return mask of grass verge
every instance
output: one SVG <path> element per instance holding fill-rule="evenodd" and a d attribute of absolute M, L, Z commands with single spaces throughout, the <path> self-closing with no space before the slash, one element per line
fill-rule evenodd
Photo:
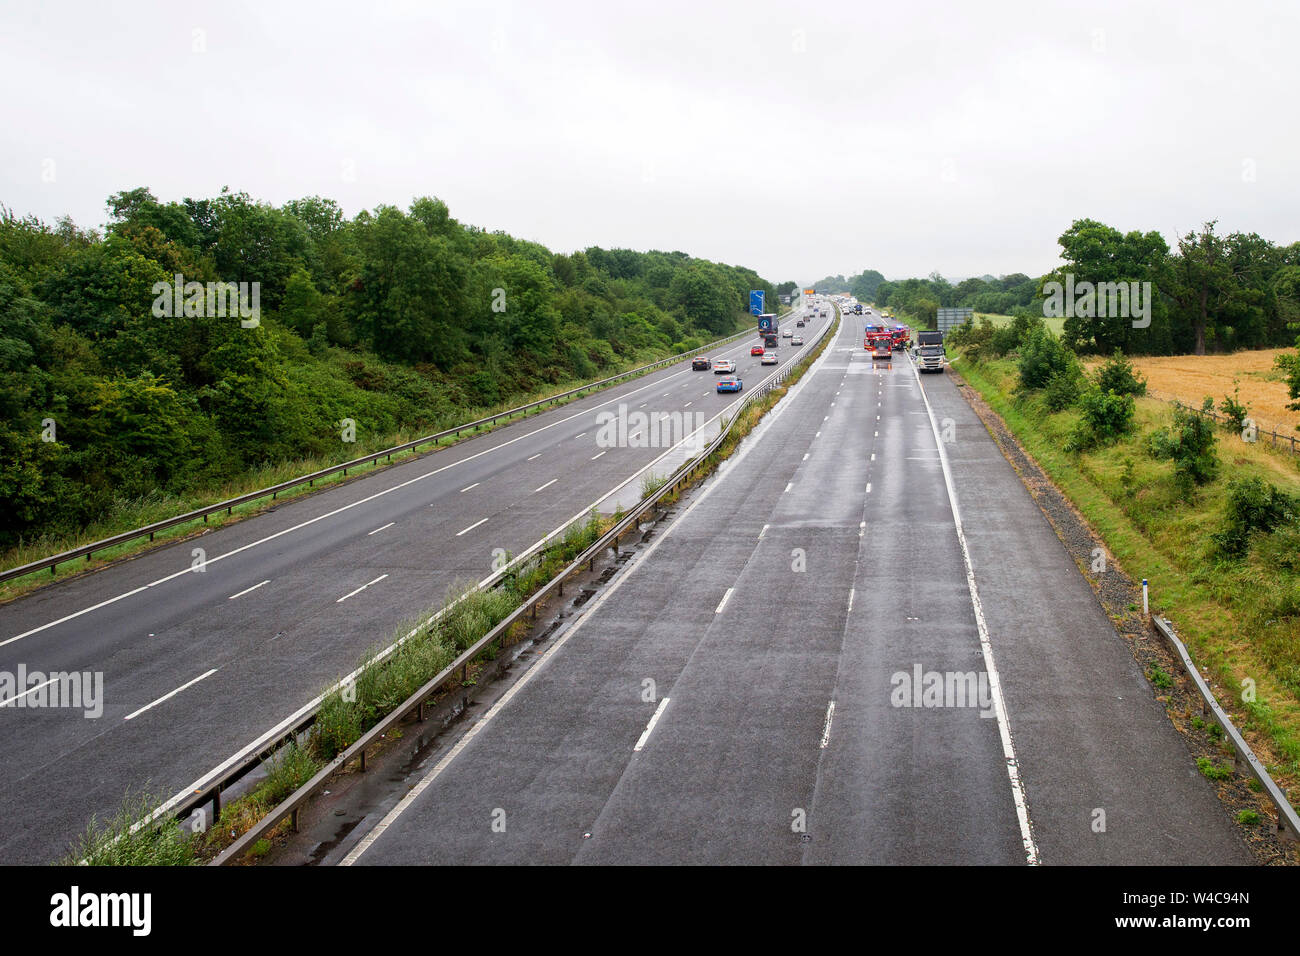
<path fill-rule="evenodd" d="M 1016 393 L 1017 375 L 1013 358 L 977 364 L 958 356 L 953 366 L 978 392 L 1103 541 L 1112 558 L 1135 579 L 1149 579 L 1154 612 L 1170 617 L 1220 700 L 1280 785 L 1293 794 L 1300 781 L 1300 565 L 1296 555 L 1283 553 L 1295 539 L 1279 533 L 1255 537 L 1245 559 L 1227 559 L 1218 552 L 1213 537 L 1221 528 L 1231 478 L 1257 476 L 1300 495 L 1300 475 L 1289 455 L 1262 445 L 1246 445 L 1225 429 L 1218 432 L 1219 477 L 1189 493 L 1174 477 L 1171 465 L 1148 454 L 1148 435 L 1172 422 L 1170 406 L 1153 398 L 1137 399 L 1134 430 L 1113 444 L 1082 453 L 1063 450 L 1081 414 L 1075 409 L 1051 413 L 1038 393 Z"/>

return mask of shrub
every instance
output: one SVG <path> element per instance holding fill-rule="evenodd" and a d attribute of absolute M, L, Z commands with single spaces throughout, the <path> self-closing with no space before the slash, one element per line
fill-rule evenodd
<path fill-rule="evenodd" d="M 1147 387 L 1145 379 L 1135 372 L 1132 365 L 1124 356 L 1120 349 L 1116 349 L 1112 357 L 1098 368 L 1097 383 L 1102 392 L 1112 391 L 1117 395 L 1145 396 Z"/>
<path fill-rule="evenodd" d="M 1044 391 L 1045 404 L 1051 412 L 1058 412 L 1076 403 L 1082 391 L 1083 378 L 1077 364 L 1069 369 L 1053 372 Z"/>
<path fill-rule="evenodd" d="M 1228 486 L 1228 498 L 1220 531 L 1213 536 L 1221 553 L 1234 558 L 1243 556 L 1248 550 L 1252 533 L 1269 534 L 1281 525 L 1295 522 L 1300 512 L 1300 501 L 1257 476 L 1233 479 Z"/>
<path fill-rule="evenodd" d="M 1149 451 L 1155 459 L 1173 459 L 1177 480 L 1187 486 L 1205 484 L 1215 476 L 1218 464 L 1215 448 L 1217 442 L 1211 421 L 1206 413 L 1212 410 L 1213 400 L 1207 397 L 1200 413 L 1179 407 L 1174 411 L 1174 423 L 1172 429 L 1160 429 L 1149 435 Z"/>
<path fill-rule="evenodd" d="M 1100 445 L 1112 444 L 1132 429 L 1134 420 L 1135 408 L 1132 396 L 1101 391 L 1094 386 L 1087 389 L 1079 396 L 1078 403 L 1083 413 L 1082 417 L 1066 446 L 1068 451 L 1080 451 Z"/>
<path fill-rule="evenodd" d="M 1058 340 L 1041 324 L 1031 327 L 1020 347 L 1018 366 L 1021 389 L 1044 389 L 1055 372 L 1068 372 L 1077 366 L 1077 357 Z"/>
<path fill-rule="evenodd" d="M 1244 431 L 1246 420 L 1249 414 L 1249 407 L 1239 401 L 1239 385 L 1234 378 L 1234 393 L 1230 396 L 1225 395 L 1219 406 L 1220 410 L 1225 414 L 1234 430 L 1240 432 Z"/>

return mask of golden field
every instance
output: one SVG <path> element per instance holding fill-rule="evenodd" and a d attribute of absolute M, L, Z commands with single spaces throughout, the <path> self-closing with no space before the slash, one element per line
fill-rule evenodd
<path fill-rule="evenodd" d="M 1276 428 L 1279 434 L 1292 435 L 1300 424 L 1300 412 L 1287 407 L 1291 402 L 1282 373 L 1274 367 L 1274 357 L 1294 350 L 1292 348 L 1236 352 L 1229 355 L 1134 357 L 1131 362 L 1147 379 L 1150 394 L 1157 398 L 1181 400 L 1185 404 L 1199 406 L 1206 395 L 1213 396 L 1216 406 L 1239 385 L 1239 400 L 1248 407 L 1251 416 L 1263 432 Z M 1100 363 L 1102 358 L 1091 358 L 1085 363 L 1091 371 Z"/>

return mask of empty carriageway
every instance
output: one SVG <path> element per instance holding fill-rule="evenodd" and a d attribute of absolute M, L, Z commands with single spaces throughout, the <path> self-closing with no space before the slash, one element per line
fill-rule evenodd
<path fill-rule="evenodd" d="M 873 371 L 848 324 L 835 344 L 681 515 L 479 723 L 433 765 L 395 810 L 357 828 L 357 841 L 337 851 L 349 863 L 488 862 L 604 863 L 1024 862 L 1027 856 L 995 718 L 981 717 L 976 707 L 917 709 L 892 706 L 890 676 L 914 665 L 980 670 L 980 644 L 951 521 L 943 527 L 944 485 L 933 467 L 934 439 L 927 420 L 907 414 L 922 406 L 906 364 Z M 950 580 L 933 599 L 925 622 L 883 582 L 922 572 Z M 914 518 L 934 525 L 917 529 L 927 546 L 909 546 L 900 524 Z M 912 513 L 910 480 L 929 483 Z"/>

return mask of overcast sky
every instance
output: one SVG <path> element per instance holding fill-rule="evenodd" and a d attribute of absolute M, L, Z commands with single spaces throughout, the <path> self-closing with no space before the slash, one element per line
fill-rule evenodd
<path fill-rule="evenodd" d="M 102 225 L 108 194 L 145 184 L 162 200 L 215 195 L 224 184 L 275 204 L 312 193 L 335 198 L 346 213 L 438 195 L 460 221 L 538 241 L 559 252 L 590 246 L 674 249 L 756 269 L 772 282 L 878 269 L 888 276 L 1042 273 L 1057 264 L 1056 238 L 1077 217 L 1175 236 L 1209 219 L 1283 243 L 1300 240 L 1299 2 L 959 3 L 586 3 L 534 2 L 70 3 L 5 1 L 1 9 L 0 201 L 17 213 Z"/>

